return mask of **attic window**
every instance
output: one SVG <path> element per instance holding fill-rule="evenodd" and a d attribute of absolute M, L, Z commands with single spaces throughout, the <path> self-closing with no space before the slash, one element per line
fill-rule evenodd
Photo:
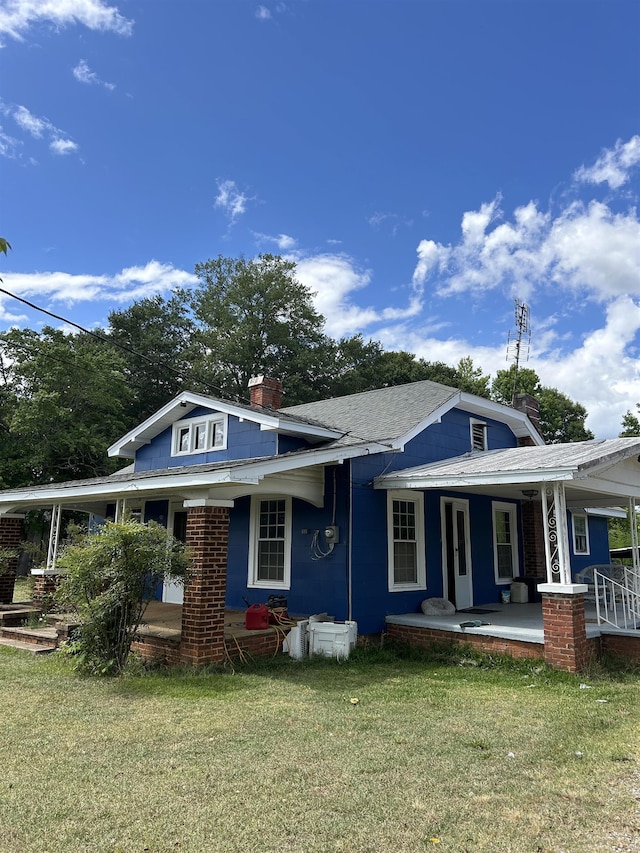
<path fill-rule="evenodd" d="M 227 420 L 225 415 L 218 414 L 213 416 L 181 420 L 173 425 L 172 446 L 172 456 L 187 455 L 225 449 L 227 440 Z"/>
<path fill-rule="evenodd" d="M 488 449 L 487 440 L 487 425 L 485 422 L 472 419 L 470 421 L 471 447 L 472 451 L 485 451 Z"/>

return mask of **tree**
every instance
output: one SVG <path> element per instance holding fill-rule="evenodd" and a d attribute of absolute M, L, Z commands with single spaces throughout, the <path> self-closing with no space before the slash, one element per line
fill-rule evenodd
<path fill-rule="evenodd" d="M 103 475 L 114 471 L 118 464 L 107 459 L 106 448 L 130 426 L 126 416 L 129 394 L 118 353 L 90 334 L 67 335 L 50 327 L 44 327 L 42 332 L 14 329 L 0 335 L 0 429 L 3 433 L 0 454 L 0 476 L 5 484 L 13 486 Z"/>
<path fill-rule="evenodd" d="M 540 426 L 543 438 L 548 443 L 558 443 L 582 441 L 592 439 L 594 434 L 586 428 L 585 421 L 588 413 L 582 405 L 572 400 L 557 389 L 541 385 L 536 372 L 528 368 L 521 368 L 517 375 L 517 385 L 518 393 L 526 393 L 536 397 L 540 411 Z M 511 404 L 513 391 L 515 366 L 513 365 L 507 370 L 499 370 L 491 386 L 491 395 L 494 400 L 507 405 Z"/>
<path fill-rule="evenodd" d="M 135 301 L 127 309 L 110 312 L 109 317 L 109 337 L 116 344 L 127 349 L 118 349 L 118 355 L 123 365 L 123 372 L 131 391 L 131 399 L 129 413 L 132 425 L 142 421 L 187 387 L 195 391 L 208 389 L 195 378 L 192 363 L 193 346 L 191 338 L 194 330 L 194 325 L 186 305 L 176 295 L 168 300 L 158 296 Z"/>
<path fill-rule="evenodd" d="M 201 284 L 193 291 L 181 290 L 176 294 L 190 306 L 195 322 L 193 342 L 197 348 L 198 370 L 215 379 L 215 383 L 227 397 L 246 398 L 249 379 L 254 375 L 263 374 L 276 378 L 286 378 L 285 399 L 287 403 L 313 399 L 313 389 L 324 374 L 327 340 L 323 332 L 324 318 L 314 309 L 311 291 L 296 279 L 294 263 L 268 253 L 251 260 L 219 257 L 196 265 L 195 270 Z"/>
<path fill-rule="evenodd" d="M 633 437 L 640 436 L 640 418 L 632 413 L 631 411 L 627 411 L 623 418 L 622 423 L 623 430 L 619 433 L 619 437 Z M 640 403 L 636 407 L 640 415 Z"/>
<path fill-rule="evenodd" d="M 471 357 L 467 356 L 460 359 L 457 366 L 457 372 L 456 387 L 465 392 L 488 398 L 490 395 L 489 384 L 490 376 L 482 374 L 481 368 L 475 366 Z"/>
<path fill-rule="evenodd" d="M 90 674 L 119 675 L 125 668 L 134 638 L 148 604 L 150 591 L 167 578 L 174 580 L 184 579 L 188 568 L 188 559 L 184 546 L 163 527 L 154 523 L 143 524 L 129 520 L 119 523 L 108 522 L 95 533 L 81 535 L 77 540 L 64 548 L 58 559 L 58 566 L 64 570 L 63 578 L 56 595 L 57 602 L 76 613 L 80 621 L 79 632 L 72 645 L 78 668 Z"/>

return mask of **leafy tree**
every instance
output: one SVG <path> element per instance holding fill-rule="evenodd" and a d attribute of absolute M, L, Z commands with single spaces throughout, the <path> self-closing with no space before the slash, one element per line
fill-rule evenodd
<path fill-rule="evenodd" d="M 490 396 L 489 383 L 490 377 L 483 374 L 481 368 L 475 366 L 471 357 L 467 356 L 460 359 L 457 366 L 457 370 L 456 387 L 463 391 L 479 396 L 488 398 Z"/>
<path fill-rule="evenodd" d="M 148 524 L 127 520 L 120 523 L 107 522 L 98 532 L 83 535 L 63 549 L 58 559 L 58 565 L 65 573 L 55 597 L 62 606 L 76 613 L 80 621 L 80 629 L 71 649 L 77 654 L 78 668 L 90 674 L 117 675 L 122 673 L 126 665 L 134 638 L 148 604 L 150 591 L 167 578 L 184 580 L 188 566 L 188 559 L 184 546 L 163 527 L 152 522 Z"/>
<path fill-rule="evenodd" d="M 90 334 L 68 335 L 46 326 L 41 332 L 15 329 L 0 335 L 0 421 L 4 439 L 0 453 L 0 476 L 5 484 L 13 486 L 107 474 L 115 470 L 118 464 L 107 459 L 106 450 L 116 437 L 124 433 L 129 426 L 126 410 L 130 392 L 117 354 Z"/>
<path fill-rule="evenodd" d="M 176 296 L 166 300 L 160 295 L 136 301 L 126 309 L 109 313 L 109 338 L 122 348 L 117 352 L 123 366 L 123 372 L 131 391 L 129 413 L 132 424 L 139 423 L 187 387 L 193 390 L 201 390 L 201 383 L 194 379 L 191 359 L 193 347 L 191 341 L 194 325 L 186 305 Z"/>
<path fill-rule="evenodd" d="M 622 423 L 623 430 L 619 433 L 619 437 L 633 437 L 640 436 L 640 418 L 632 413 L 631 411 L 627 411 L 623 418 Z M 640 403 L 636 407 L 640 415 Z"/>
<path fill-rule="evenodd" d="M 592 439 L 594 434 L 586 428 L 585 421 L 588 413 L 581 404 L 573 401 L 559 390 L 541 385 L 537 374 L 530 368 L 519 369 L 517 376 L 517 393 L 529 393 L 538 400 L 540 411 L 540 426 L 543 438 L 548 443 L 558 443 L 582 441 Z M 512 400 L 515 367 L 513 364 L 509 370 L 499 370 L 491 386 L 491 396 L 495 401 L 509 405 Z"/>
<path fill-rule="evenodd" d="M 286 378 L 285 398 L 288 403 L 313 398 L 312 390 L 324 374 L 327 340 L 323 332 L 324 318 L 314 309 L 311 291 L 295 278 L 295 263 L 267 253 L 251 260 L 219 257 L 196 265 L 195 270 L 201 284 L 193 291 L 180 291 L 176 294 L 190 306 L 196 325 L 193 341 L 197 349 L 198 368 L 215 379 L 215 384 L 230 398 L 246 398 L 249 378 L 260 373 L 277 378 Z"/>

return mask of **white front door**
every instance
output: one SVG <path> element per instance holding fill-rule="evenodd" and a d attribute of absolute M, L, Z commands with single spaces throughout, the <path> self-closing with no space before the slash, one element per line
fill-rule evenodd
<path fill-rule="evenodd" d="M 442 498 L 441 505 L 443 555 L 443 584 L 444 596 L 454 603 L 458 611 L 473 606 L 472 572 L 468 501 Z"/>
<path fill-rule="evenodd" d="M 171 510 L 169 521 L 169 529 L 173 536 L 183 542 L 186 542 L 186 523 L 187 513 L 181 507 L 177 507 Z M 165 579 L 163 586 L 162 601 L 166 603 L 182 604 L 184 595 L 184 584 Z"/>

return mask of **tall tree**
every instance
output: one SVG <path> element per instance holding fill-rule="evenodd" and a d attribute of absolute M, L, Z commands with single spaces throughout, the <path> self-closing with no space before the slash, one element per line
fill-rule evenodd
<path fill-rule="evenodd" d="M 588 412 L 581 404 L 573 401 L 557 389 L 540 385 L 539 376 L 531 369 L 525 368 L 518 371 L 518 393 L 529 393 L 538 400 L 540 411 L 540 427 L 544 440 L 548 443 L 562 443 L 588 440 L 594 437 L 592 432 L 586 428 L 585 423 Z M 513 365 L 507 370 L 499 370 L 491 386 L 491 397 L 498 402 L 509 405 L 512 400 L 515 367 Z"/>
<path fill-rule="evenodd" d="M 50 327 L 44 327 L 41 333 L 15 329 L 0 335 L 0 360 L 4 366 L 0 378 L 4 383 L 2 388 L 4 432 L 8 434 L 8 453 L 5 449 L 0 476 L 14 486 L 99 475 L 113 471 L 117 466 L 107 458 L 106 448 L 129 427 L 126 416 L 129 393 L 117 352 L 90 334 L 67 335 Z"/>
<path fill-rule="evenodd" d="M 291 403 L 314 398 L 313 390 L 324 373 L 327 340 L 323 332 L 324 318 L 314 308 L 311 291 L 296 279 L 294 263 L 268 253 L 251 260 L 221 257 L 196 265 L 195 270 L 200 282 L 194 291 L 180 291 L 177 295 L 189 304 L 195 320 L 194 343 L 198 348 L 199 369 L 211 376 L 228 397 L 246 398 L 249 378 L 261 373 L 277 378 L 286 378 L 285 401 Z"/>
<path fill-rule="evenodd" d="M 192 390 L 210 390 L 204 378 L 196 378 L 192 362 L 194 324 L 185 303 L 176 296 L 166 299 L 160 295 L 136 301 L 124 310 L 109 313 L 109 337 L 121 348 L 118 353 L 123 365 L 123 371 L 131 389 L 131 399 L 129 411 L 132 424 L 138 423 L 158 409 L 186 387 Z"/>

